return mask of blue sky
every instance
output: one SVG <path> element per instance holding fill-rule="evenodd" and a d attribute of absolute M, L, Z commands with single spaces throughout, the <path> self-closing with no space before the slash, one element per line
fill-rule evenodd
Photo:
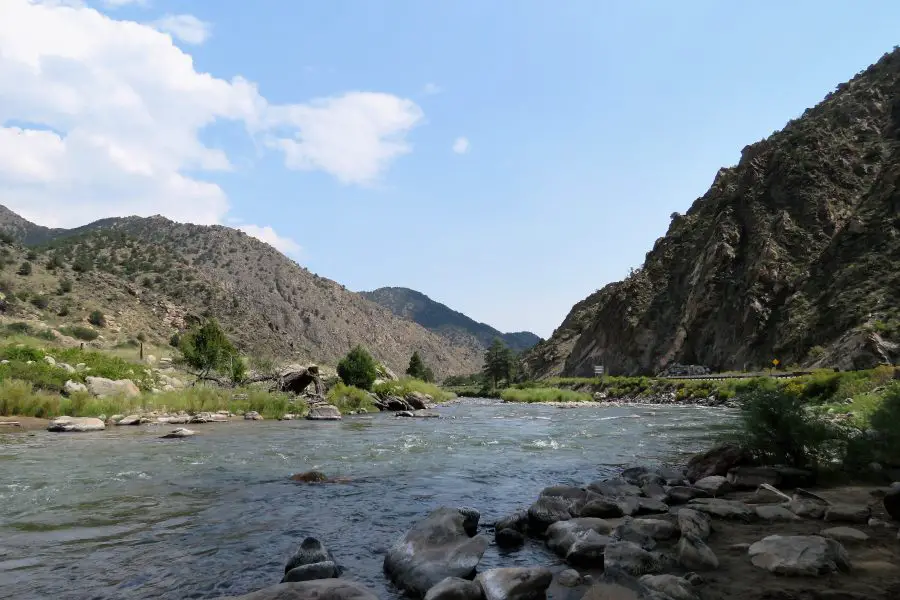
<path fill-rule="evenodd" d="M 68 9 L 96 8 L 107 21 L 133 21 L 176 33 L 170 43 L 193 60 L 193 71 L 232 83 L 238 75 L 270 106 L 316 106 L 316 101 L 360 91 L 386 94 L 379 139 L 366 142 L 382 159 L 356 155 L 354 136 L 368 124 L 305 109 L 303 118 L 270 109 L 262 125 L 248 93 L 199 93 L 179 116 L 154 110 L 154 119 L 173 119 L 171 139 L 182 140 L 181 131 L 195 131 L 202 152 L 187 140 L 178 164 L 147 157 L 146 174 L 168 168 L 190 178 L 159 189 L 149 182 L 146 195 L 124 204 L 95 200 L 86 192 L 67 202 L 79 211 L 63 221 L 42 213 L 36 198 L 50 207 L 55 197 L 39 186 L 55 163 L 32 161 L 20 168 L 31 175 L 27 188 L 0 168 L 0 186 L 9 206 L 42 223 L 72 225 L 78 218 L 125 211 L 260 228 L 272 227 L 282 245 L 299 263 L 356 291 L 391 285 L 411 287 L 502 330 L 531 330 L 548 337 L 575 302 L 639 265 L 657 237 L 664 235 L 672 211 L 684 211 L 709 187 L 718 168 L 736 163 L 742 147 L 772 133 L 899 43 L 900 4 L 893 2 L 631 2 L 499 0 L 392 1 L 180 0 L 107 0 Z M 274 138 L 315 135 L 318 115 L 338 120 L 320 135 L 351 137 L 331 143 L 332 153 L 297 162 L 271 144 Z M 28 125 L 62 130 L 79 127 L 75 119 L 30 114 L 25 101 L 6 107 L 0 93 L 0 125 L 16 129 L 19 151 Z M 110 161 L 110 168 L 95 175 L 111 185 L 140 170 L 141 161 Z M 130 37 L 111 35 L 107 50 L 129 59 L 157 41 L 126 51 Z M 131 129 L 125 114 L 91 118 L 91 128 Z M 221 104 L 207 117 L 200 107 L 206 97 Z M 35 81 L 35 94 L 55 90 L 46 80 Z M 69 60 L 86 60 L 72 45 L 63 50 Z M 51 55 L 51 41 L 38 41 L 41 56 Z M 168 18 L 193 15 L 177 29 Z M 138 148 L 169 146 L 156 138 Z M 166 106 L 178 106 L 171 85 Z M 135 95 L 154 93 L 132 83 Z M 184 207 L 204 205 L 195 217 Z M 129 77 L 142 70 L 128 64 Z"/>

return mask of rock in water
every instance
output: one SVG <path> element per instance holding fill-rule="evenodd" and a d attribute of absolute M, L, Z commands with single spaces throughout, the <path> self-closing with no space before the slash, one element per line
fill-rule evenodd
<path fill-rule="evenodd" d="M 633 576 L 656 573 L 663 569 L 663 565 L 659 556 L 645 550 L 635 543 L 624 541 L 611 542 L 606 548 L 604 568 L 608 571 L 613 570 L 623 571 Z"/>
<path fill-rule="evenodd" d="M 549 526 L 556 522 L 568 520 L 572 517 L 571 510 L 571 503 L 564 498 L 556 496 L 542 496 L 528 509 L 529 525 L 529 529 L 538 534 L 543 534 Z"/>
<path fill-rule="evenodd" d="M 306 581 L 312 579 L 322 579 L 339 576 L 339 569 L 333 556 L 319 539 L 307 536 L 303 541 L 298 549 L 285 565 L 285 577 L 281 582 L 294 581 Z"/>
<path fill-rule="evenodd" d="M 263 417 L 256 411 L 248 411 L 243 414 L 243 418 L 246 420 L 253 420 L 255 421 L 259 420 L 263 420 Z"/>
<path fill-rule="evenodd" d="M 230 600 L 379 600 L 375 594 L 358 583 L 341 579 L 324 579 L 295 583 L 282 583 L 245 595 L 237 597 L 231 597 Z M 226 597 L 219 600 L 228 600 Z"/>
<path fill-rule="evenodd" d="M 748 551 L 751 561 L 754 565 L 779 575 L 802 576 L 814 576 L 836 571 L 849 571 L 851 567 L 850 559 L 842 545 L 837 541 L 817 536 L 789 536 L 771 535 L 751 545 Z"/>
<path fill-rule="evenodd" d="M 95 418 L 62 416 L 51 420 L 48 424 L 47 431 L 56 432 L 88 432 L 101 431 L 105 430 L 106 426 L 102 420 Z"/>
<path fill-rule="evenodd" d="M 177 428 L 171 432 L 162 436 L 161 435 L 161 439 L 176 439 L 189 437 L 195 435 L 195 431 L 185 428 Z"/>
<path fill-rule="evenodd" d="M 482 597 L 482 590 L 479 584 L 465 579 L 453 577 L 447 577 L 429 590 L 425 596 L 425 600 L 480 600 Z"/>
<path fill-rule="evenodd" d="M 645 575 L 639 578 L 639 582 L 647 588 L 664 595 L 667 600 L 697 600 L 697 596 L 692 589 L 692 584 L 686 579 L 668 574 L 660 575 Z"/>
<path fill-rule="evenodd" d="M 714 475 L 706 477 L 695 482 L 694 487 L 707 492 L 714 497 L 728 492 L 733 488 L 726 477 Z"/>
<path fill-rule="evenodd" d="M 550 526 L 547 530 L 547 544 L 551 550 L 571 564 L 578 566 L 599 568 L 603 566 L 604 551 L 610 540 L 605 534 L 609 533 L 611 526 L 608 522 L 597 518 L 579 518 L 566 521 L 560 521 Z"/>
<path fill-rule="evenodd" d="M 291 480 L 306 483 L 319 483 L 328 481 L 328 477 L 324 473 L 317 471 L 311 471 L 303 473 L 295 474 L 291 476 Z"/>
<path fill-rule="evenodd" d="M 498 547 L 509 549 L 517 548 L 525 544 L 526 538 L 524 534 L 516 530 L 507 528 L 495 532 L 495 542 Z"/>
<path fill-rule="evenodd" d="M 705 540 L 709 537 L 711 530 L 709 517 L 703 513 L 687 508 L 683 508 L 677 512 L 678 525 L 682 535 L 691 536 L 695 537 L 701 540 Z"/>
<path fill-rule="evenodd" d="M 573 569 L 567 569 L 557 574 L 557 583 L 564 587 L 576 587 L 582 583 L 582 578 L 579 572 Z"/>
<path fill-rule="evenodd" d="M 604 497 L 598 497 L 593 499 L 583 506 L 579 514 L 583 517 L 608 518 L 615 518 L 623 516 L 623 511 L 619 504 L 615 499 Z"/>
<path fill-rule="evenodd" d="M 309 420 L 341 420 L 342 417 L 338 408 L 332 405 L 326 404 L 311 407 L 306 418 Z"/>
<path fill-rule="evenodd" d="M 552 580 L 551 570 L 541 567 L 531 568 L 504 568 L 488 570 L 478 575 L 476 581 L 482 588 L 485 600 L 543 600 L 546 596 L 546 591 Z"/>
<path fill-rule="evenodd" d="M 500 548 L 512 548 L 520 546 L 525 543 L 525 533 L 527 532 L 528 518 L 528 514 L 526 510 L 521 510 L 511 515 L 500 519 L 495 525 L 495 541 Z"/>
<path fill-rule="evenodd" d="M 315 563 L 302 565 L 294 568 L 287 572 L 283 578 L 281 583 L 290 582 L 299 582 L 331 578 L 336 577 L 337 571 L 337 567 L 335 563 L 331 561 L 324 561 Z"/>
<path fill-rule="evenodd" d="M 477 520 L 470 510 L 463 511 L 454 508 L 442 507 L 432 512 L 425 520 L 418 523 L 388 551 L 384 561 L 384 570 L 393 582 L 401 588 L 421 598 L 433 587 L 447 577 L 472 578 L 477 565 L 489 544 L 488 539 L 482 536 L 470 537 L 473 518 L 477 526 Z"/>
<path fill-rule="evenodd" d="M 883 504 L 886 512 L 894 521 L 900 521 L 900 481 L 892 485 L 890 490 L 885 495 L 883 499 Z"/>
<path fill-rule="evenodd" d="M 719 564 L 718 559 L 712 550 L 699 538 L 683 534 L 677 545 L 676 550 L 679 562 L 683 566 L 688 569 L 695 570 L 712 570 L 718 568 Z"/>

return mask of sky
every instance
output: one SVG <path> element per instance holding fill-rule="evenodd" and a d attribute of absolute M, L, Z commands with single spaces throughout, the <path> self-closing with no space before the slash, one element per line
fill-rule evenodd
<path fill-rule="evenodd" d="M 267 242 L 312 271 L 360 291 L 389 285 L 410 287 L 503 331 L 531 330 L 547 338 L 575 302 L 640 265 L 656 239 L 666 233 L 671 212 L 683 212 L 709 188 L 719 167 L 735 165 L 744 146 L 766 137 L 894 47 L 900 37 L 900 3 L 893 1 L 796 0 L 788 2 L 517 0 L 0 0 L 0 203 L 44 226 L 72 227 L 109 216 L 162 214 L 177 221 L 234 226 Z"/>

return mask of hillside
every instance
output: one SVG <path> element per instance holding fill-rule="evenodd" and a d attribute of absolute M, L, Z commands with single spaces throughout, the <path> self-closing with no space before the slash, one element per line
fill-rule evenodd
<path fill-rule="evenodd" d="M 762 368 L 776 358 L 786 365 L 858 368 L 898 360 L 900 333 L 900 167 L 900 51 L 896 49 L 769 138 L 744 148 L 738 165 L 720 170 L 708 192 L 694 202 L 685 215 L 674 214 L 667 234 L 655 242 L 642 267 L 622 282 L 610 284 L 577 305 L 549 340 L 537 345 L 523 360 L 531 376 L 590 375 L 594 364 L 605 364 L 611 373 L 652 373 L 673 362 L 705 365 L 717 370 Z"/>
<path fill-rule="evenodd" d="M 488 347 L 495 338 L 499 338 L 514 351 L 519 352 L 529 349 L 542 339 L 530 332 L 503 333 L 486 324 L 478 322 L 465 315 L 442 304 L 417 291 L 401 287 L 383 287 L 370 292 L 360 292 L 364 297 L 388 309 L 398 316 L 417 323 L 457 344 L 462 344 L 483 349 Z"/>
<path fill-rule="evenodd" d="M 6 242 L 0 246 L 4 266 L 0 275 L 0 288 L 8 299 L 6 318 L 40 320 L 54 326 L 82 325 L 90 311 L 101 310 L 110 320 L 99 342 L 109 345 L 125 343 L 139 334 L 164 344 L 172 334 L 205 315 L 215 315 L 243 351 L 284 361 L 313 361 L 333 364 L 356 344 L 364 345 L 393 370 L 403 372 L 414 349 L 419 351 L 438 376 L 474 372 L 480 367 L 481 353 L 465 346 L 456 346 L 416 324 L 400 318 L 338 284 L 307 271 L 265 243 L 228 227 L 179 224 L 160 217 L 107 219 L 73 230 L 52 230 L 36 226 L 4 208 L 0 212 L 0 230 L 19 241 L 37 245 L 26 248 Z M 31 275 L 16 274 L 25 260 L 32 264 Z M 71 292 L 58 291 L 62 280 L 71 281 Z"/>

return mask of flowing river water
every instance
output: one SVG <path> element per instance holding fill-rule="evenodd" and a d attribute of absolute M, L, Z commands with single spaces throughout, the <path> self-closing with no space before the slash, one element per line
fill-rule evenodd
<path fill-rule="evenodd" d="M 79 599 L 210 598 L 247 593 L 278 582 L 287 559 L 307 534 L 322 540 L 346 569 L 345 576 L 361 581 L 384 599 L 401 597 L 382 574 L 383 552 L 413 524 L 439 505 L 471 506 L 481 510 L 484 533 L 493 521 L 532 502 L 543 487 L 559 483 L 583 485 L 631 464 L 667 464 L 706 446 L 711 436 L 734 422 L 730 409 L 693 406 L 635 406 L 565 409 L 550 406 L 468 401 L 439 408 L 442 419 L 405 419 L 386 414 L 349 417 L 340 422 L 238 422 L 192 426 L 199 434 L 186 440 L 159 440 L 171 426 L 120 427 L 93 434 L 0 433 L 0 599 Z M 525 551 L 504 555 L 492 544 L 478 568 L 559 563 L 534 543 Z M 291 474 L 314 469 L 350 479 L 347 483 L 299 484 L 288 480 Z"/>

